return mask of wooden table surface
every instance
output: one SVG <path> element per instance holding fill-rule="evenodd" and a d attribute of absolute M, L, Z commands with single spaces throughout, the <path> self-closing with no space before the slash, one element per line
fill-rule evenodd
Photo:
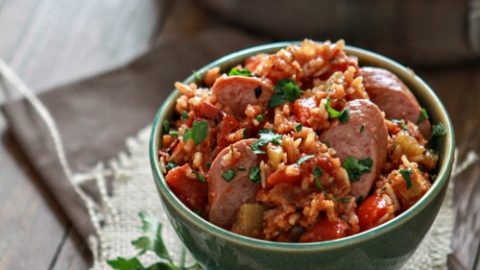
<path fill-rule="evenodd" d="M 157 34 L 161 8 L 156 0 L 136 0 L 98 1 L 94 0 L 72 1 L 50 0 L 0 0 L 0 57 L 6 60 L 31 88 L 38 92 L 49 87 L 87 76 L 125 63 L 147 49 Z M 0 114 L 0 134 L 2 139 L 0 145 L 0 270 L 19 269 L 87 269 L 90 263 L 88 249 L 72 228 L 68 221 L 22 155 L 9 133 L 4 118 Z M 416 72 L 432 85 L 448 109 L 455 127 L 457 142 L 462 157 L 468 149 L 480 151 L 480 62 L 466 65 L 429 69 L 420 69 Z M 456 269 L 455 258 L 463 262 L 468 269 L 480 269 L 478 261 L 480 232 L 480 162 L 464 173 L 456 185 L 457 216 L 453 247 L 456 255 L 451 260 L 451 267 Z M 6 99 L 5 93 L 0 92 L 0 103 Z"/>

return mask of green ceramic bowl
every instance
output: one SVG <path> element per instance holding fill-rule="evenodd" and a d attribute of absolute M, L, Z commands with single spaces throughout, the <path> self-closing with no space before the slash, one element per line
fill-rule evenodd
<path fill-rule="evenodd" d="M 365 50 L 346 46 L 347 53 L 357 56 L 361 65 L 367 65 L 385 68 L 396 74 L 408 85 L 424 108 L 426 108 L 433 123 L 442 122 L 448 132 L 434 145 L 440 154 L 438 175 L 430 190 L 412 207 L 394 219 L 373 229 L 351 236 L 340 239 L 315 243 L 282 243 L 259 240 L 239 235 L 215 226 L 188 209 L 170 190 L 159 168 L 157 154 L 160 146 L 161 124 L 163 120 L 171 118 L 174 112 L 175 102 L 179 94 L 176 90 L 170 95 L 161 107 L 154 121 L 150 144 L 150 156 L 151 166 L 162 202 L 170 220 L 178 235 L 197 261 L 207 269 L 243 270 L 252 269 L 272 270 L 293 269 L 307 270 L 312 269 L 399 269 L 413 253 L 429 229 L 437 214 L 444 198 L 452 168 L 454 148 L 454 135 L 451 122 L 446 110 L 432 89 L 409 69 L 385 57 Z M 246 58 L 255 54 L 274 52 L 291 44 L 294 42 L 283 42 L 254 47 L 228 55 L 201 68 L 198 72 L 203 74 L 212 67 L 218 66 L 225 70 L 241 62 Z M 188 83 L 195 81 L 193 74 L 183 82 Z"/>

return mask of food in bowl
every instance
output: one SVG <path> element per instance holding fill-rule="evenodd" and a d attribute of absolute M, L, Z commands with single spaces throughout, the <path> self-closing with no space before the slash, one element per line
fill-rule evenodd
<path fill-rule="evenodd" d="M 176 100 L 175 117 L 162 123 L 161 147 L 159 154 L 159 165 L 171 190 L 191 210 L 216 225 L 239 234 L 261 239 L 284 242 L 315 242 L 336 239 L 364 231 L 391 220 L 414 204 L 429 190 L 436 171 L 438 155 L 428 142 L 445 132 L 440 124 L 432 126 L 426 110 L 421 106 L 405 84 L 396 76 L 387 70 L 373 67 L 359 67 L 357 59 L 344 53 L 344 41 L 318 43 L 308 39 L 296 45 L 292 45 L 271 54 L 256 54 L 224 73 L 218 68 L 212 68 L 196 82 L 188 85 L 177 82 L 175 86 L 181 94 Z"/>

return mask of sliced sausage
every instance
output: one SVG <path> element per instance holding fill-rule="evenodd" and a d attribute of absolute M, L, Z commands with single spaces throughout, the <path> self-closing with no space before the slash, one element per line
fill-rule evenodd
<path fill-rule="evenodd" d="M 245 110 L 248 104 L 258 105 L 265 109 L 273 93 L 273 88 L 270 83 L 267 82 L 258 78 L 239 76 L 228 76 L 224 75 L 216 80 L 211 89 L 214 96 L 216 96 L 217 100 L 227 111 L 232 113 L 236 117 L 241 119 L 245 117 Z"/>
<path fill-rule="evenodd" d="M 385 112 L 386 118 L 391 119 L 402 119 L 410 121 L 416 124 L 419 118 L 421 107 L 415 97 L 404 83 L 395 75 L 389 71 L 384 69 L 371 67 L 362 67 L 359 74 L 363 77 L 364 86 L 370 98 L 381 110 Z M 429 139 L 431 134 L 431 125 L 428 119 L 427 119 L 418 124 L 419 130 L 426 139 Z"/>
<path fill-rule="evenodd" d="M 373 162 L 370 172 L 362 174 L 356 182 L 351 181 L 351 192 L 355 197 L 366 196 L 370 191 L 375 179 L 379 176 L 386 161 L 387 149 L 387 131 L 381 111 L 377 106 L 367 99 L 357 99 L 347 103 L 345 108 L 349 110 L 349 120 L 345 123 L 336 122 L 327 130 L 320 135 L 320 140 L 329 143 L 332 148 L 336 150 L 339 157 L 343 162 L 349 155 L 359 160 L 367 158 L 371 158 Z"/>
<path fill-rule="evenodd" d="M 226 147 L 217 155 L 210 168 L 208 178 L 208 199 L 209 221 L 221 227 L 228 229 L 232 226 L 235 221 L 238 212 L 241 205 L 245 203 L 251 203 L 255 202 L 256 194 L 260 186 L 250 181 L 249 177 L 249 173 L 252 168 L 257 165 L 257 155 L 251 150 L 250 146 L 256 139 L 245 139 L 232 144 L 233 150 L 238 152 L 238 158 L 233 159 L 230 163 L 225 161 L 224 158 L 231 151 L 230 147 Z M 223 174 L 230 169 L 236 174 L 232 179 L 228 181 L 224 179 Z"/>

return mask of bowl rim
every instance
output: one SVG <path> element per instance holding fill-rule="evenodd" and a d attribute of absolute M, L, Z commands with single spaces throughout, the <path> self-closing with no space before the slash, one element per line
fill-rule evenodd
<path fill-rule="evenodd" d="M 449 181 L 454 155 L 454 135 L 452 123 L 444 106 L 433 90 L 419 77 L 408 68 L 391 59 L 370 51 L 352 46 L 345 46 L 345 50 L 348 54 L 356 56 L 361 60 L 368 59 L 377 63 L 381 63 L 383 67 L 402 77 L 403 82 L 407 79 L 409 85 L 415 85 L 415 89 L 423 88 L 423 92 L 427 93 L 428 98 L 433 100 L 431 107 L 437 107 L 438 121 L 444 125 L 446 132 L 441 166 L 435 181 L 427 193 L 411 207 L 393 219 L 369 230 L 335 240 L 307 243 L 284 243 L 257 239 L 237 234 L 217 226 L 204 219 L 186 207 L 170 190 L 158 165 L 158 148 L 161 123 L 168 115 L 167 109 L 170 103 L 175 102 L 179 90 L 173 90 L 161 106 L 155 117 L 151 132 L 149 150 L 150 163 L 157 187 L 162 198 L 167 201 L 171 207 L 175 208 L 176 214 L 193 224 L 200 229 L 226 241 L 233 242 L 239 245 L 279 251 L 295 252 L 318 252 L 335 249 L 366 241 L 395 229 L 412 218 L 433 201 Z M 252 47 L 235 52 L 222 57 L 204 66 L 198 70 L 198 74 L 203 74 L 210 69 L 216 66 L 221 66 L 230 62 L 238 62 L 249 56 L 260 53 L 272 52 L 300 42 L 301 41 L 286 41 L 266 44 Z M 184 82 L 190 82 L 195 81 L 195 74 L 191 74 Z"/>

